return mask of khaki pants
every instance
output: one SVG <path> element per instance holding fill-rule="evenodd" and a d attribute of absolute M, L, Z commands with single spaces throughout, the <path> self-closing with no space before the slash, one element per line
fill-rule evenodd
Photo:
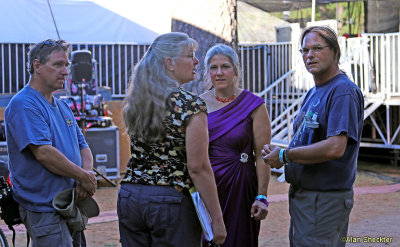
<path fill-rule="evenodd" d="M 341 240 L 347 236 L 349 216 L 354 203 L 354 195 L 353 190 L 325 192 L 305 190 L 300 188 L 289 196 L 289 211 L 291 218 L 290 222 L 289 237 L 291 247 L 335 247 L 345 246 L 345 241 Z M 291 190 L 294 188 L 291 185 Z"/>
<path fill-rule="evenodd" d="M 23 207 L 19 206 L 20 215 L 23 222 L 32 241 L 32 247 L 47 247 L 51 246 L 64 247 L 81 247 L 86 246 L 85 238 L 82 232 L 78 232 L 74 234 L 73 238 L 72 238 L 66 222 L 58 213 L 54 212 L 44 213 L 38 212 L 34 212 L 27 210 Z"/>

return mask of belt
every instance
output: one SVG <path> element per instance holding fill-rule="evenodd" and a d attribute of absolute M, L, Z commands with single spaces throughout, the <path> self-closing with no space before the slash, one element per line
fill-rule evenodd
<path fill-rule="evenodd" d="M 353 189 L 347 189 L 331 190 L 326 191 L 318 190 L 312 190 L 303 188 L 299 186 L 290 184 L 289 191 L 289 196 L 292 198 L 294 198 L 295 193 L 300 190 L 312 191 L 319 192 L 343 192 L 350 191 Z"/>

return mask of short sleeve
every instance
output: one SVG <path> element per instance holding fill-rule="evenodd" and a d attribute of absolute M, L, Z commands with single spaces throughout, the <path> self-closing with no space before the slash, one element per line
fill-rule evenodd
<path fill-rule="evenodd" d="M 180 92 L 175 93 L 174 92 L 170 98 L 170 102 L 172 111 L 172 117 L 175 125 L 182 125 L 186 126 L 191 117 L 201 112 L 207 113 L 207 108 L 205 102 L 201 98 L 183 90 L 178 91 Z"/>
<path fill-rule="evenodd" d="M 36 105 L 31 103 L 27 100 L 26 102 L 18 104 L 14 104 L 14 106 L 9 112 L 6 117 L 6 128 L 8 128 L 8 132 L 13 135 L 20 152 L 30 144 L 39 145 L 51 145 L 51 134 L 50 129 L 44 118 L 43 114 L 40 110 Z"/>
<path fill-rule="evenodd" d="M 360 135 L 358 126 L 359 120 L 363 116 L 360 116 L 360 112 L 361 106 L 354 94 L 349 93 L 337 97 L 332 100 L 329 111 L 330 113 L 328 119 L 327 137 L 336 136 L 344 132 L 347 136 L 355 141 L 358 141 Z"/>

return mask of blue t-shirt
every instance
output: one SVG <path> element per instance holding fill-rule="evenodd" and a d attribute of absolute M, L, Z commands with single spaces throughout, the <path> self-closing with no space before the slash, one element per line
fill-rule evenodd
<path fill-rule="evenodd" d="M 302 106 L 299 114 L 295 119 L 293 128 L 295 133 L 299 129 L 304 118 L 309 111 L 319 114 L 317 120 L 319 124 L 318 128 L 314 130 L 314 135 L 312 139 L 312 143 L 318 142 L 327 139 L 328 137 L 340 135 L 342 133 L 348 137 L 348 141 L 344 155 L 340 158 L 321 163 L 303 165 L 295 163 L 290 163 L 285 166 L 285 173 L 286 181 L 296 186 L 311 190 L 326 191 L 351 189 L 355 179 L 358 154 L 362 131 L 364 111 L 364 101 L 363 96 L 359 88 L 344 74 L 339 74 L 327 82 L 322 85 L 313 87 L 307 94 Z M 289 147 L 294 147 L 302 144 L 295 143 L 294 138 L 289 145 Z"/>
<path fill-rule="evenodd" d="M 32 152 L 28 146 L 29 144 L 40 145 L 51 145 L 57 149 L 62 153 L 72 162 L 78 166 L 82 167 L 80 150 L 88 146 L 75 120 L 72 112 L 66 103 L 53 97 L 53 104 L 48 102 L 42 94 L 28 85 L 13 97 L 6 109 L 5 113 L 6 133 L 9 158 L 9 167 L 15 200 L 26 209 L 37 212 L 53 212 L 52 201 L 53 197 L 59 192 L 74 186 L 74 179 L 57 175 L 49 171 L 35 159 Z"/>

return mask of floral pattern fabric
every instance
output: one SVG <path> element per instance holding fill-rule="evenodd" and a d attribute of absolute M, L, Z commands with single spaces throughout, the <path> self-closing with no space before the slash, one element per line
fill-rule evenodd
<path fill-rule="evenodd" d="M 166 129 L 166 136 L 162 141 L 150 144 L 142 142 L 134 136 L 131 136 L 131 142 L 130 146 L 131 152 L 131 157 L 127 166 L 127 171 L 121 183 L 133 183 L 151 185 L 168 185 L 174 187 L 180 191 L 185 188 L 190 189 L 193 185 L 188 173 L 187 164 L 185 142 L 185 130 L 188 122 L 191 117 L 200 112 L 207 112 L 206 105 L 202 99 L 180 88 L 179 91 L 171 94 L 169 98 L 169 102 L 170 108 L 164 121 L 164 125 Z"/>

